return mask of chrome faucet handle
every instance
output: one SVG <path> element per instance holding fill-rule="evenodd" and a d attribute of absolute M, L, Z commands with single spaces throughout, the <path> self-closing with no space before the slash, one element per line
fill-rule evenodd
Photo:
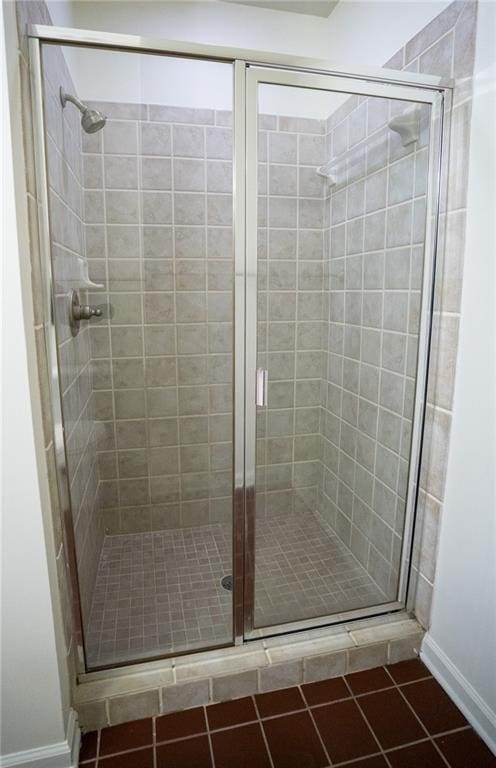
<path fill-rule="evenodd" d="M 103 313 L 101 308 L 88 305 L 81 305 L 79 295 L 77 291 L 73 289 L 71 296 L 69 319 L 72 335 L 75 336 L 78 334 L 81 320 L 89 320 L 93 317 L 101 317 Z"/>
<path fill-rule="evenodd" d="M 102 316 L 102 309 L 88 305 L 80 305 L 78 310 L 76 312 L 76 319 L 83 320 L 88 320 L 94 316 L 98 317 Z"/>

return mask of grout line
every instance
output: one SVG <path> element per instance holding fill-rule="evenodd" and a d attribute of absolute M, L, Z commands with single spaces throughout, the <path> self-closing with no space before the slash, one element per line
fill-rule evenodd
<path fill-rule="evenodd" d="M 215 759 L 212 740 L 211 735 L 209 723 L 206 709 L 208 708 L 203 704 L 202 709 L 205 722 L 207 736 L 208 740 L 210 757 L 211 758 L 212 768 L 215 768 Z"/>
<path fill-rule="evenodd" d="M 268 755 L 271 768 L 274 768 L 274 764 L 267 737 L 263 726 L 263 722 L 261 717 L 255 695 L 253 695 L 252 699 L 255 709 L 257 716 L 260 729 L 262 736 L 266 749 Z"/>
<path fill-rule="evenodd" d="M 408 699 L 403 692 L 399 686 L 398 688 L 399 692 L 404 701 L 415 717 L 427 734 L 430 741 L 433 746 L 440 755 L 447 765 L 449 765 L 447 760 L 442 753 L 434 741 L 433 734 L 430 733 L 418 714 L 410 703 Z"/>
<path fill-rule="evenodd" d="M 152 733 L 153 755 L 153 768 L 157 768 L 157 757 L 156 742 L 157 744 L 156 735 L 156 727 L 157 715 L 152 717 Z M 159 708 L 161 703 L 161 688 L 159 688 Z"/>
<path fill-rule="evenodd" d="M 329 754 L 325 744 L 322 736 L 315 720 L 313 713 L 311 709 L 307 703 L 306 709 L 316 732 L 321 745 L 324 751 L 324 753 L 328 761 L 329 766 L 333 764 Z M 306 703 L 306 700 L 301 689 L 302 685 L 299 685 L 298 688 L 302 697 L 304 702 Z"/>

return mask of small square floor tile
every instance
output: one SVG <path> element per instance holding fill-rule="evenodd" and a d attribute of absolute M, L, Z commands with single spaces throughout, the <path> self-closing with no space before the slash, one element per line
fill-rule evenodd
<path fill-rule="evenodd" d="M 467 721 L 455 705 L 434 678 L 417 682 L 401 687 L 403 693 L 429 733 L 436 734 L 462 727 L 467 725 Z"/>
<path fill-rule="evenodd" d="M 119 752 L 123 752 L 153 744 L 152 720 L 149 718 L 108 727 L 101 730 L 99 755 L 101 757 Z"/>
<path fill-rule="evenodd" d="M 156 738 L 157 742 L 167 741 L 186 737 L 202 733 L 206 731 L 206 724 L 204 711 L 203 707 L 197 707 L 170 714 L 156 718 Z"/>
<path fill-rule="evenodd" d="M 154 768 L 154 763 L 153 748 L 146 748 L 111 756 L 106 758 L 99 758 L 98 765 L 102 768 Z"/>
<path fill-rule="evenodd" d="M 260 715 L 263 718 L 285 713 L 305 708 L 305 704 L 298 688 L 294 687 L 283 689 L 255 695 L 255 698 Z"/>
<path fill-rule="evenodd" d="M 339 677 L 302 685 L 302 691 L 309 706 L 331 702 L 343 699 L 350 698 L 351 694 L 349 689 L 342 677 Z"/>
<path fill-rule="evenodd" d="M 496 768 L 496 758 L 472 728 L 466 729 L 439 737 L 435 741 L 448 761 L 453 768 Z"/>
<path fill-rule="evenodd" d="M 202 735 L 156 746 L 156 768 L 212 768 L 209 742 L 207 735 Z"/>
<path fill-rule="evenodd" d="M 391 675 L 396 683 L 400 685 L 400 684 L 431 676 L 431 675 L 427 667 L 418 659 L 409 659 L 387 666 L 387 670 Z"/>
<path fill-rule="evenodd" d="M 379 667 L 372 669 L 346 675 L 346 681 L 355 695 L 371 692 L 394 686 L 394 683 L 383 667 Z"/>
<path fill-rule="evenodd" d="M 387 749 L 402 745 L 425 738 L 426 734 L 397 689 L 388 689 L 383 691 L 365 695 L 358 699 L 359 704 L 367 719 L 383 748 Z"/>
<path fill-rule="evenodd" d="M 254 768 L 271 768 L 269 758 L 259 723 L 254 723 L 212 733 L 211 736 L 214 758 L 216 768 Z"/>
<path fill-rule="evenodd" d="M 300 768 L 307 766 L 314 768 L 324 768 L 329 764 L 312 721 L 308 712 L 299 712 L 263 721 L 263 725 L 273 762 L 274 768 Z"/>
<path fill-rule="evenodd" d="M 352 699 L 326 706 L 315 708 L 312 713 L 325 746 L 333 763 L 338 763 L 352 760 L 379 752 L 380 750 L 376 741 L 356 703 Z"/>
<path fill-rule="evenodd" d="M 183 650 L 189 652 L 198 647 L 228 643 L 232 634 L 232 595 L 221 587 L 221 577 L 232 570 L 232 544 L 228 527 L 213 523 L 190 528 L 177 528 L 145 533 L 121 534 L 105 537 L 97 574 L 87 634 L 87 654 L 90 668 Z M 318 513 L 296 511 L 291 501 L 287 510 L 262 516 L 257 523 L 257 595 L 255 612 L 260 625 L 267 626 L 307 617 L 351 610 L 367 602 L 383 602 L 385 595 Z M 133 578 L 147 584 L 157 597 L 168 598 L 151 607 L 144 626 L 141 605 L 133 600 L 133 582 L 129 577 L 132 570 Z M 117 593 L 119 600 L 130 602 L 129 611 L 119 613 L 118 626 L 113 625 Z M 207 606 L 212 608 L 207 619 L 201 612 Z M 201 584 L 203 588 L 191 590 L 191 583 Z M 313 573 L 318 582 L 308 575 Z"/>
<path fill-rule="evenodd" d="M 91 731 L 93 732 L 83 733 L 81 737 L 81 743 L 79 757 L 80 762 L 83 763 L 95 758 L 97 749 L 98 735 L 98 731 Z"/>
<path fill-rule="evenodd" d="M 257 719 L 257 715 L 252 697 L 245 697 L 238 699 L 208 706 L 206 711 L 209 728 L 212 730 L 249 722 Z"/>
<path fill-rule="evenodd" d="M 387 752 L 387 756 L 393 768 L 432 768 L 446 768 L 445 762 L 439 753 L 430 741 L 425 741 L 393 751 Z"/>

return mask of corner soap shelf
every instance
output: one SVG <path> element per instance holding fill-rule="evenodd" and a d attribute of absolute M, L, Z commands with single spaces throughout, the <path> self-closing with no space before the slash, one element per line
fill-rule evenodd
<path fill-rule="evenodd" d="M 384 136 L 378 135 L 372 137 L 369 141 L 363 142 L 337 157 L 333 158 L 318 168 L 315 173 L 328 181 L 329 186 L 335 186 L 343 182 L 350 182 L 349 171 L 356 165 L 360 164 L 363 160 L 365 150 L 369 151 L 379 147 L 384 143 Z M 403 146 L 405 147 L 417 141 L 420 134 L 420 108 L 416 106 L 394 117 L 389 121 L 388 126 L 391 130 L 399 134 Z M 368 173 L 373 172 L 374 168 L 369 168 Z"/>

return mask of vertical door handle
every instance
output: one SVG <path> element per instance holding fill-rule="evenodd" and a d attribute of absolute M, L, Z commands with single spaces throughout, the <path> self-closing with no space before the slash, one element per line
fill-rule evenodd
<path fill-rule="evenodd" d="M 256 373 L 256 406 L 266 406 L 268 398 L 268 370 L 261 368 L 257 368 Z"/>

